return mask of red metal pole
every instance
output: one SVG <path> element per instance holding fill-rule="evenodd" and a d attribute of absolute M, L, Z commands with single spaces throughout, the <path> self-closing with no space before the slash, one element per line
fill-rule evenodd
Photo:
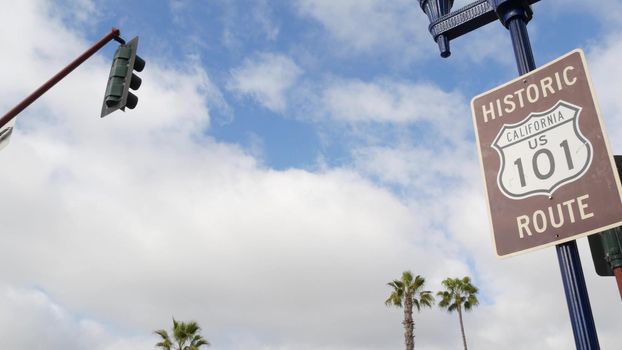
<path fill-rule="evenodd" d="M 622 299 L 622 266 L 620 267 L 613 268 L 613 272 L 615 276 L 619 291 L 621 297 Z"/>
<path fill-rule="evenodd" d="M 120 31 L 116 28 L 112 28 L 111 32 L 102 38 L 90 48 L 54 76 L 30 95 L 3 116 L 0 120 L 0 128 L 1 128 L 22 111 L 46 92 L 81 64 L 89 58 L 106 44 L 120 35 Z"/>

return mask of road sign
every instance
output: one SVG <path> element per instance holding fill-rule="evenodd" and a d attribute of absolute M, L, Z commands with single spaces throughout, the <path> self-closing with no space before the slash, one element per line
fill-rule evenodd
<path fill-rule="evenodd" d="M 508 256 L 531 250 L 564 242 L 622 225 L 622 205 L 620 184 L 591 86 L 583 52 L 576 50 L 540 68 L 474 98 L 471 104 L 495 247 L 497 256 Z"/>

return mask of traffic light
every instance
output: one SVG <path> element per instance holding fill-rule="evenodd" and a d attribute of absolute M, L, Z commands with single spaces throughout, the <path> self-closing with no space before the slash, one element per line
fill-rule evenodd
<path fill-rule="evenodd" d="M 145 61 L 137 55 L 138 36 L 125 44 L 120 45 L 116 51 L 113 60 L 106 89 L 101 114 L 101 118 L 119 109 L 125 111 L 125 107 L 132 109 L 136 107 L 139 98 L 128 89 L 137 90 L 140 86 L 142 81 L 141 78 L 134 74 L 134 70 L 138 72 L 142 71 L 145 65 Z"/>
<path fill-rule="evenodd" d="M 6 125 L 1 128 L 0 129 L 0 149 L 6 147 L 9 142 L 10 137 L 13 131 L 14 126 L 15 122 L 15 119 L 10 120 Z"/>
<path fill-rule="evenodd" d="M 614 276 L 614 272 L 613 269 L 622 267 L 622 227 L 615 227 L 615 228 L 603 231 L 597 234 L 590 235 L 588 239 L 592 257 L 597 274 L 601 276 Z M 614 160 L 618 171 L 618 175 L 622 178 L 622 156 L 615 155 Z"/>
<path fill-rule="evenodd" d="M 592 235 L 588 237 L 589 244 L 593 260 L 597 274 L 601 276 L 614 276 L 613 268 L 617 268 L 622 267 L 622 228 L 618 227 L 612 229 L 603 231 L 597 234 Z"/>

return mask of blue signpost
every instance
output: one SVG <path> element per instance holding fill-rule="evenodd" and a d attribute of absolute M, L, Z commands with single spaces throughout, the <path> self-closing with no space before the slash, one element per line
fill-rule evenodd
<path fill-rule="evenodd" d="M 530 5 L 540 0 L 479 0 L 453 12 L 450 12 L 454 0 L 419 0 L 422 9 L 430 20 L 429 30 L 434 40 L 438 44 L 441 56 L 450 57 L 450 40 L 460 36 L 498 19 L 509 30 L 512 42 L 519 75 L 523 75 L 535 69 L 535 64 L 527 29 L 527 24 L 532 17 L 533 13 Z M 576 346 L 577 349 L 588 350 L 599 349 L 598 339 L 576 241 L 571 241 L 557 245 L 556 249 L 570 317 Z"/>

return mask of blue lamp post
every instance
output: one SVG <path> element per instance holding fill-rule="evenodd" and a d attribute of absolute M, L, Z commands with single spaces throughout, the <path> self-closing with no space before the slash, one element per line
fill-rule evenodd
<path fill-rule="evenodd" d="M 533 13 L 530 6 L 540 0 L 478 0 L 454 12 L 450 12 L 454 0 L 419 0 L 420 5 L 430 21 L 429 30 L 434 40 L 438 44 L 441 57 L 450 57 L 450 41 L 460 36 L 498 19 L 510 33 L 519 76 L 525 74 L 536 68 L 527 30 L 527 23 L 531 20 Z M 556 246 L 557 254 L 575 341 L 576 349 L 599 349 L 599 344 L 577 246 L 575 241 L 570 241 Z"/>

